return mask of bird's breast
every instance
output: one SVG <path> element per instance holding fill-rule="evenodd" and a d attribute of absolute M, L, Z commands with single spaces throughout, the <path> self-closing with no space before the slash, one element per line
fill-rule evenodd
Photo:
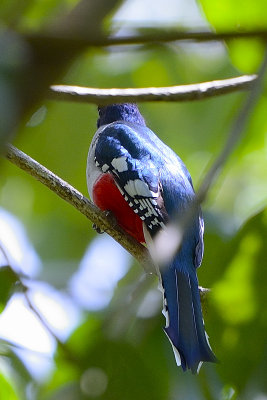
<path fill-rule="evenodd" d="M 106 211 L 111 211 L 114 216 L 115 216 L 118 223 L 124 230 L 138 241 L 138 242 L 143 243 L 145 242 L 143 230 L 143 222 L 140 218 L 131 208 L 123 197 L 116 185 L 113 177 L 111 173 L 104 173 L 99 175 L 94 184 L 92 190 L 92 200 L 101 210 Z"/>

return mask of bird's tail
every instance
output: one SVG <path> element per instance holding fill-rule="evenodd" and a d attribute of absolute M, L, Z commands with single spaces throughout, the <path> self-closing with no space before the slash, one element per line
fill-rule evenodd
<path fill-rule="evenodd" d="M 171 268 L 165 269 L 162 274 L 162 281 L 164 296 L 164 306 L 163 313 L 166 318 L 166 326 L 164 329 L 172 345 L 174 352 L 177 364 L 182 366 L 183 370 L 191 369 L 193 373 L 197 372 L 203 361 L 216 362 L 216 358 L 212 351 L 208 341 L 208 337 L 205 331 L 201 308 L 197 277 L 194 268 L 190 273 L 177 270 L 173 264 Z"/>

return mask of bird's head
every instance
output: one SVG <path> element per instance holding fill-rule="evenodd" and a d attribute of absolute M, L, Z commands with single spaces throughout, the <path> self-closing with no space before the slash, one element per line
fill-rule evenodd
<path fill-rule="evenodd" d="M 105 106 L 98 106 L 99 117 L 97 121 L 97 127 L 111 123 L 117 121 L 124 121 L 145 126 L 145 121 L 138 108 L 136 104 L 132 103 L 124 103 L 120 104 L 113 104 Z"/>

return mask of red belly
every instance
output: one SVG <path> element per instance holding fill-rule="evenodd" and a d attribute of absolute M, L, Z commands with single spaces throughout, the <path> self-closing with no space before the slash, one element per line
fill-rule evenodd
<path fill-rule="evenodd" d="M 93 189 L 93 200 L 96 205 L 102 210 L 106 210 L 111 211 L 116 218 L 118 223 L 126 232 L 132 236 L 139 242 L 144 243 L 145 241 L 143 231 L 142 221 L 137 214 L 133 212 L 133 211 L 128 204 L 121 194 L 116 185 L 114 179 L 110 173 L 106 173 L 101 175 L 95 183 Z"/>

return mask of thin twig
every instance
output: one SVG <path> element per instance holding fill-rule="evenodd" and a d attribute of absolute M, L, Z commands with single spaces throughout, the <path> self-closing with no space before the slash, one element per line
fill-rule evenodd
<path fill-rule="evenodd" d="M 29 308 L 32 312 L 38 319 L 42 325 L 46 330 L 54 339 L 59 347 L 62 351 L 67 359 L 73 363 L 78 364 L 76 365 L 80 366 L 80 361 L 69 348 L 68 345 L 61 341 L 61 340 L 56 334 L 50 326 L 47 320 L 46 319 L 31 300 L 29 294 L 29 288 L 25 288 L 28 289 L 24 291 L 24 296 L 26 300 L 27 304 Z"/>
<path fill-rule="evenodd" d="M 163 42 L 186 41 L 206 42 L 213 41 L 220 41 L 238 39 L 256 38 L 261 39 L 265 41 L 267 40 L 267 30 L 265 29 L 241 31 L 232 31 L 210 32 L 205 31 L 191 32 L 182 32 L 175 29 L 153 29 L 144 29 L 145 33 L 137 35 L 128 36 L 120 37 L 111 37 L 106 39 L 106 45 L 103 39 L 102 41 L 102 45 L 109 46 L 116 45 L 120 45 L 141 44 Z M 140 27 L 140 31 L 142 30 Z"/>
<path fill-rule="evenodd" d="M 242 90 L 246 90 L 250 89 L 257 78 L 257 75 L 244 75 L 237 77 L 193 84 L 165 87 L 134 88 L 120 89 L 116 88 L 108 89 L 101 89 L 85 87 L 61 85 L 57 85 L 51 86 L 47 96 L 49 99 L 67 101 L 92 103 L 97 104 L 105 104 L 131 102 L 158 101 L 186 101 L 199 100 Z"/>
<path fill-rule="evenodd" d="M 221 41 L 226 40 L 240 39 L 257 38 L 267 41 L 267 29 L 248 31 L 239 31 L 209 32 L 180 32 L 174 29 L 173 30 L 163 29 L 152 29 L 146 33 L 134 36 L 114 37 L 108 38 L 106 46 L 118 45 L 135 44 L 156 43 L 161 42 L 161 43 L 181 41 L 187 40 L 199 42 Z"/>
<path fill-rule="evenodd" d="M 28 34 L 24 36 L 30 44 L 44 46 L 51 44 L 64 47 L 69 46 L 72 48 L 83 48 L 87 46 L 98 47 L 102 47 L 126 45 L 141 45 L 151 43 L 165 43 L 177 41 L 193 41 L 200 42 L 221 41 L 237 39 L 247 39 L 256 38 L 265 41 L 267 40 L 267 29 L 260 29 L 241 31 L 232 31 L 210 32 L 205 31 L 185 32 L 178 31 L 177 29 L 164 28 L 158 29 L 145 29 L 139 28 L 139 30 L 145 32 L 141 34 L 122 36 L 112 36 L 106 37 L 103 35 L 98 37 L 86 35 L 75 35 L 69 30 L 64 35 L 51 33 L 46 34 L 42 33 L 32 34 Z"/>
<path fill-rule="evenodd" d="M 0 342 L 1 346 L 2 344 L 12 348 L 14 348 L 18 350 L 26 351 L 33 354 L 48 360 L 50 359 L 50 356 L 47 354 L 41 351 L 32 349 L 15 342 L 11 340 L 4 338 L 0 336 Z"/>
<path fill-rule="evenodd" d="M 2 253 L 3 257 L 6 261 L 7 265 L 6 263 L 6 266 L 10 266 L 11 265 L 10 262 L 8 255 L 3 245 L 0 243 L 0 252 Z M 2 265 L 1 266 L 2 268 Z"/>
<path fill-rule="evenodd" d="M 29 308 L 38 319 L 47 331 L 55 340 L 60 346 L 60 347 L 64 347 L 65 346 L 64 344 L 51 328 L 48 322 L 45 318 L 39 311 L 36 306 L 35 306 L 31 300 L 28 292 L 29 290 L 29 288 L 25 288 L 24 295 L 25 298 L 28 306 Z"/>

